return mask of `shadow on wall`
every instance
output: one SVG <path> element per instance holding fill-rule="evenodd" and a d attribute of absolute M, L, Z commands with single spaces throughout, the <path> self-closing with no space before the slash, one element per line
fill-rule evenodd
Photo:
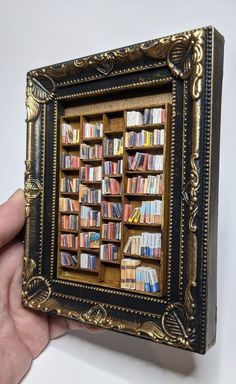
<path fill-rule="evenodd" d="M 85 331 L 72 331 L 70 333 L 73 346 L 70 350 L 69 353 L 75 354 L 86 363 L 93 361 L 93 366 L 95 365 L 99 369 L 103 369 L 108 372 L 114 373 L 114 368 L 113 363 L 108 360 L 108 356 L 113 352 L 115 357 L 117 354 L 119 359 L 123 359 L 130 364 L 128 369 L 132 369 L 132 363 L 134 369 L 137 364 L 141 368 L 147 365 L 149 370 L 153 367 L 154 369 L 159 367 L 163 370 L 167 370 L 180 375 L 181 376 L 188 376 L 192 375 L 196 367 L 193 353 L 186 351 L 163 345 L 135 337 L 121 334 L 111 331 L 104 331 L 104 333 L 92 334 Z M 83 343 L 83 351 L 80 355 L 81 347 L 80 341 Z M 92 352 L 95 356 L 91 356 L 91 346 L 93 347 Z M 124 372 L 118 372 L 117 373 L 123 376 Z M 138 376 L 135 381 L 140 383 Z M 117 372 L 117 360 L 115 364 Z M 122 366 L 122 371 L 123 371 L 123 363 Z"/>

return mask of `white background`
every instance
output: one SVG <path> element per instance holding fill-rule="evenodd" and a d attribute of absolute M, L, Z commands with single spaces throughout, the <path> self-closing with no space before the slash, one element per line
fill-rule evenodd
<path fill-rule="evenodd" d="M 236 382 L 236 317 L 235 294 L 236 290 L 235 225 L 235 164 L 236 144 L 235 137 L 236 47 L 235 40 L 236 36 L 235 1 L 228 1 L 146 0 L 117 1 L 111 0 L 87 1 L 73 0 L 37 0 L 0 0 L 0 47 L 1 51 L 0 70 L 0 92 L 1 124 L 0 149 L 0 203 L 19 187 L 23 187 L 23 181 L 25 150 L 25 82 L 26 72 L 31 69 L 171 34 L 207 25 L 214 25 L 226 37 L 222 113 L 219 219 L 218 278 L 218 325 L 217 344 L 204 356 L 174 349 L 112 332 L 96 335 L 88 334 L 84 331 L 68 335 L 52 342 L 34 363 L 29 373 L 23 381 L 24 384 L 75 383 L 85 382 L 89 384 L 99 381 L 104 384 L 185 383 L 231 384 Z"/>

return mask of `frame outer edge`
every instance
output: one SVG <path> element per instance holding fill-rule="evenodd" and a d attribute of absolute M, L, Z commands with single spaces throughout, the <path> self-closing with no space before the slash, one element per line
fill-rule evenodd
<path fill-rule="evenodd" d="M 212 71 L 211 81 L 210 85 L 212 94 L 211 99 L 211 105 L 206 107 L 211 108 L 210 123 L 210 149 L 209 154 L 210 158 L 209 169 L 209 188 L 208 211 L 208 248 L 207 271 L 207 283 L 206 306 L 206 318 L 205 341 L 205 352 L 211 348 L 215 344 L 216 338 L 217 306 L 217 244 L 218 222 L 218 202 L 219 188 L 220 138 L 221 106 L 222 85 L 223 73 L 224 39 L 222 35 L 213 27 L 212 30 Z"/>

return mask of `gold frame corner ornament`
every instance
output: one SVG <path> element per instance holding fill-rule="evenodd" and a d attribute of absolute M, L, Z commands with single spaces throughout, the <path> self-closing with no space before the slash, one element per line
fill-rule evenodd
<path fill-rule="evenodd" d="M 26 98 L 25 102 L 27 115 L 26 120 L 27 123 L 34 122 L 39 116 L 42 104 L 45 104 L 54 99 L 56 87 L 55 83 L 52 78 L 48 75 L 44 73 L 39 76 L 36 71 L 32 71 L 32 73 L 27 77 Z"/>

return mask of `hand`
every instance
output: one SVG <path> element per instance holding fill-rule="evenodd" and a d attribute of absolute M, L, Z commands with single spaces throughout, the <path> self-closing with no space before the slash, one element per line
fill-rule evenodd
<path fill-rule="evenodd" d="M 47 345 L 50 340 L 64 334 L 70 329 L 86 329 L 92 332 L 98 332 L 103 330 L 98 328 L 63 319 L 51 318 L 42 313 L 36 313 L 28 310 L 23 307 L 21 301 L 23 259 L 24 249 L 23 244 L 15 239 L 16 236 L 24 226 L 25 216 L 25 211 L 24 194 L 22 190 L 18 190 L 9 200 L 0 207 L 0 370 L 1 384 L 14 384 L 18 383 L 28 370 L 33 360 Z"/>

